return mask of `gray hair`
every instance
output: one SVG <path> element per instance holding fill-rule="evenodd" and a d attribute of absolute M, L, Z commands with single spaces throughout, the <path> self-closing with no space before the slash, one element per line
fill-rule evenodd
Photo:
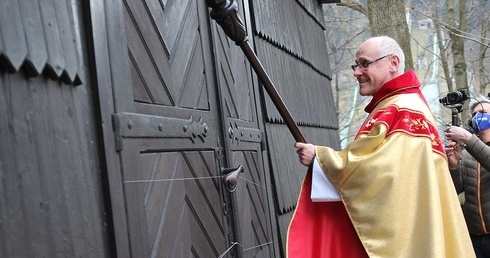
<path fill-rule="evenodd" d="M 490 104 L 490 99 L 484 96 L 481 95 L 475 98 L 472 98 L 469 104 L 469 114 L 471 118 L 474 108 L 478 105 L 482 103 L 486 103 Z"/>
<path fill-rule="evenodd" d="M 398 43 L 393 38 L 386 36 L 378 36 L 373 38 L 377 43 L 377 50 L 381 55 L 381 56 L 390 54 L 394 54 L 398 56 L 400 60 L 398 71 L 400 74 L 404 73 L 405 67 L 405 56 L 403 51 Z"/>

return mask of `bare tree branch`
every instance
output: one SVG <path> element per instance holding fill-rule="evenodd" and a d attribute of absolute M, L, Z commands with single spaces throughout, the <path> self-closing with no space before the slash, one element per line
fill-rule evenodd
<path fill-rule="evenodd" d="M 357 2 L 346 0 L 341 0 L 341 2 L 336 5 L 341 6 L 342 6 L 350 8 L 363 14 L 367 17 L 368 16 L 366 8 L 364 6 Z"/>

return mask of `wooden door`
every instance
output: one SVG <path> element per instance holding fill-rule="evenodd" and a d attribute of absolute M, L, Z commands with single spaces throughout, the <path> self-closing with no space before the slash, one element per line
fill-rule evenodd
<path fill-rule="evenodd" d="M 120 0 L 111 0 L 101 4 L 94 0 L 91 9 L 93 13 L 105 12 L 107 32 L 96 28 L 93 35 L 109 34 L 107 65 L 111 72 L 97 71 L 99 77 L 106 77 L 112 86 L 112 100 L 104 99 L 105 90 L 100 90 L 102 117 L 106 116 L 104 110 L 112 112 L 112 123 L 115 142 L 114 148 L 106 141 L 107 157 L 117 152 L 114 162 L 108 161 L 115 240 L 118 256 L 145 257 L 274 257 L 270 212 L 269 181 L 265 172 L 262 152 L 263 134 L 257 99 L 257 85 L 247 63 L 239 51 L 210 20 L 204 0 Z M 244 168 L 237 185 L 231 186 L 223 183 L 223 170 L 240 166 Z M 97 47 L 98 38 L 94 36 L 96 56 L 104 56 L 103 48 Z M 106 103 L 113 101 L 113 111 Z M 98 16 L 94 15 L 92 19 L 95 25 Z"/>
<path fill-rule="evenodd" d="M 117 112 L 114 117 L 116 135 L 120 135 L 117 150 L 121 153 L 122 175 L 131 257 L 216 257 L 227 248 L 229 229 L 223 210 L 222 182 L 220 176 L 220 141 L 222 128 L 214 78 L 214 66 L 206 7 L 203 1 L 177 1 L 124 0 L 124 16 L 132 94 L 115 100 L 122 103 L 120 109 L 130 112 Z"/>
<path fill-rule="evenodd" d="M 225 129 L 224 133 L 227 160 L 230 167 L 243 166 L 244 170 L 237 183 L 232 190 L 231 196 L 233 209 L 233 219 L 235 223 L 234 240 L 239 254 L 245 257 L 276 257 L 277 247 L 277 242 L 273 233 L 274 220 L 272 200 L 270 179 L 269 174 L 264 166 L 265 162 L 263 152 L 265 148 L 265 136 L 259 98 L 260 86 L 254 73 L 248 61 L 239 47 L 225 35 L 220 27 L 215 31 L 214 42 L 216 52 L 218 85 L 220 90 L 223 116 Z M 250 33 L 251 29 L 248 0 L 237 1 L 239 14 Z M 253 37 L 249 34 L 249 38 Z"/>

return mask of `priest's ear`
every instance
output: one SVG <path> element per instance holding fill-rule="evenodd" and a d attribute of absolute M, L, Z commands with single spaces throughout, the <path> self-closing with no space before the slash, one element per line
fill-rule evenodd
<path fill-rule="evenodd" d="M 394 54 L 390 57 L 390 70 L 391 72 L 395 72 L 398 71 L 400 64 L 400 59 L 398 55 Z"/>

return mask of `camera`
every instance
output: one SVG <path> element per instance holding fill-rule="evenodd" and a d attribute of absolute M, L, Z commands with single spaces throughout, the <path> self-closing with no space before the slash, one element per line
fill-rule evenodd
<path fill-rule="evenodd" d="M 459 120 L 458 113 L 462 112 L 463 107 L 462 109 L 463 104 L 468 98 L 468 94 L 466 90 L 458 90 L 460 91 L 455 91 L 447 93 L 448 94 L 444 97 L 439 99 L 439 102 L 443 104 L 444 107 L 452 109 L 452 125 L 457 126 L 459 126 Z"/>
<path fill-rule="evenodd" d="M 443 104 L 446 107 L 455 107 L 462 106 L 463 103 L 468 99 L 468 95 L 466 90 L 458 90 L 460 91 L 455 91 L 447 93 L 448 94 L 444 97 L 439 99 L 439 102 Z"/>

